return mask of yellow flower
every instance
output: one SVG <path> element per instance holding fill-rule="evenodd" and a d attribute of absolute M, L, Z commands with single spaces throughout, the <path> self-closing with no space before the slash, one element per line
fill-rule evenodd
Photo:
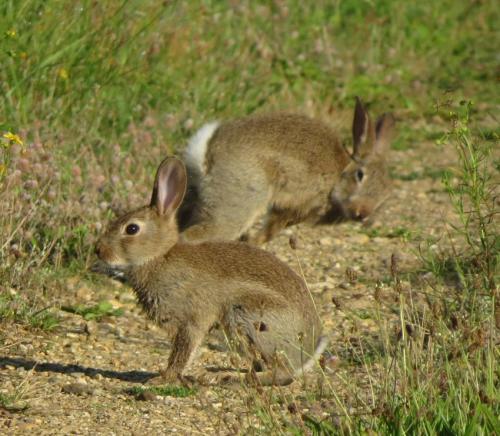
<path fill-rule="evenodd" d="M 11 38 L 15 38 L 17 34 L 15 30 L 13 29 L 9 29 L 11 30 L 6 31 L 6 35 Z"/>
<path fill-rule="evenodd" d="M 60 68 L 58 72 L 59 77 L 64 80 L 68 80 L 69 76 L 69 75 L 68 71 L 64 68 Z"/>
<path fill-rule="evenodd" d="M 11 132 L 7 132 L 3 134 L 3 137 L 9 141 L 11 143 L 19 144 L 19 145 L 23 146 L 24 144 L 20 137 L 18 135 Z"/>

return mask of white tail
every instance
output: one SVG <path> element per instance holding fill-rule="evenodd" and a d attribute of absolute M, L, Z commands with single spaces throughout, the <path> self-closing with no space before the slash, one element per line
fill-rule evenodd
<path fill-rule="evenodd" d="M 217 120 L 203 125 L 188 141 L 187 147 L 184 152 L 184 161 L 187 166 L 197 169 L 201 175 L 205 175 L 206 171 L 205 158 L 207 150 L 208 144 L 214 133 L 220 124 Z"/>

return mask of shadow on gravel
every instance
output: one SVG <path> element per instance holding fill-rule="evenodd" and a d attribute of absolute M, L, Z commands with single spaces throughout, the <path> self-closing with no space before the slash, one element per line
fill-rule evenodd
<path fill-rule="evenodd" d="M 66 364 L 46 362 L 38 362 L 21 358 L 10 357 L 4 356 L 0 356 L 0 369 L 4 369 L 8 365 L 18 368 L 22 367 L 27 370 L 31 370 L 32 369 L 37 372 L 49 372 L 69 374 L 74 373 L 82 373 L 88 376 L 94 376 L 98 374 L 102 375 L 103 377 L 116 379 L 125 381 L 142 383 L 150 379 L 159 375 L 160 374 L 154 372 L 134 371 L 127 371 L 123 372 L 87 367 L 75 364 Z"/>

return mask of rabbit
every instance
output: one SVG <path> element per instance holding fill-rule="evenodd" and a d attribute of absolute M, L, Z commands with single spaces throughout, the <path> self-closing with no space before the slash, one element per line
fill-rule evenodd
<path fill-rule="evenodd" d="M 312 299 L 303 280 L 285 264 L 270 253 L 240 241 L 216 241 L 197 243 L 184 242 L 180 239 L 175 214 L 186 192 L 187 178 L 184 164 L 176 158 L 165 158 L 157 170 L 150 204 L 122 216 L 111 223 L 96 245 L 97 262 L 93 270 L 120 279 L 133 287 L 140 304 L 149 318 L 167 329 L 173 340 L 172 350 L 166 368 L 160 371 L 160 382 L 186 381 L 183 371 L 194 358 L 195 352 L 211 329 L 219 327 L 234 346 L 254 367 L 263 366 L 263 372 L 252 370 L 247 373 L 247 380 L 263 385 L 282 385 L 290 383 L 299 375 L 310 368 L 324 350 L 328 341 L 321 333 L 321 324 Z M 234 382 L 239 377 L 223 373 L 218 382 Z"/>
<path fill-rule="evenodd" d="M 394 122 L 392 115 L 383 115 L 374 125 L 361 101 L 357 97 L 353 123 L 353 154 L 349 154 L 332 128 L 323 122 L 302 115 L 285 113 L 254 115 L 222 123 L 215 122 L 205 125 L 190 139 L 183 156 L 188 172 L 188 193 L 179 213 L 179 226 L 184 238 L 189 241 L 245 239 L 249 228 L 264 214 L 264 227 L 247 240 L 252 243 L 260 244 L 268 241 L 285 226 L 308 220 L 320 222 L 334 210 L 339 210 L 350 219 L 365 220 L 388 195 L 391 186 L 385 160 Z"/>

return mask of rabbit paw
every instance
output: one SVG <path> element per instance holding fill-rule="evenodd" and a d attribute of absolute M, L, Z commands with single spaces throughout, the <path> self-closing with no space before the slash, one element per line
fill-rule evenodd
<path fill-rule="evenodd" d="M 156 386 L 168 384 L 175 385 L 183 384 L 182 383 L 183 378 L 180 374 L 167 370 L 160 370 L 158 375 L 148 380 L 147 383 L 149 385 Z"/>

